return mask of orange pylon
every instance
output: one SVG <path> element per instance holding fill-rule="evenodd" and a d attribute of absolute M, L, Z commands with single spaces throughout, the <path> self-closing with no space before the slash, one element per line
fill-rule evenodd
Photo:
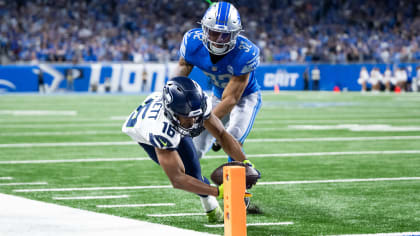
<path fill-rule="evenodd" d="M 224 198 L 224 230 L 225 236 L 247 236 L 246 221 L 246 208 L 244 200 L 245 190 L 245 168 L 241 166 L 226 166 L 223 168 L 223 172 Z"/>
<path fill-rule="evenodd" d="M 274 86 L 274 93 L 277 94 L 280 92 L 280 89 L 278 85 L 276 83 Z"/>

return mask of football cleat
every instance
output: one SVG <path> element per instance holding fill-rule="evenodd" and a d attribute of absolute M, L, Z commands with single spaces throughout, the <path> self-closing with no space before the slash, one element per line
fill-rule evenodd
<path fill-rule="evenodd" d="M 224 215 L 223 211 L 220 206 L 217 206 L 216 208 L 211 211 L 206 213 L 208 220 L 209 223 L 223 223 L 224 221 Z"/>

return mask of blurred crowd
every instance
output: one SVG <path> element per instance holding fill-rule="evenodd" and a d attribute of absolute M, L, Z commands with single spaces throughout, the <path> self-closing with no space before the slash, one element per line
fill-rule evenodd
<path fill-rule="evenodd" d="M 138 62 L 177 60 L 179 47 L 184 33 L 192 28 L 200 27 L 198 23 L 209 4 L 203 0 L 17 0 L 12 1 L 0 0 L 0 57 L 3 62 L 38 62 L 42 61 L 61 62 L 129 61 Z M 294 63 L 317 62 L 342 63 L 361 62 L 376 62 L 391 63 L 420 61 L 420 1 L 405 0 L 238 0 L 232 2 L 240 12 L 244 30 L 242 34 L 250 39 L 260 47 L 263 62 L 289 62 Z"/>

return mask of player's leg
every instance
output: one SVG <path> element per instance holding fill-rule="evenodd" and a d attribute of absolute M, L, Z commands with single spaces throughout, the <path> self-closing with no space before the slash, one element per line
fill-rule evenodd
<path fill-rule="evenodd" d="M 227 131 L 237 140 L 242 144 L 243 144 L 246 138 L 249 134 L 256 118 L 256 116 L 261 107 L 262 103 L 261 94 L 260 92 L 256 92 L 244 97 L 242 97 L 238 103 L 233 109 L 230 114 L 229 125 L 228 123 Z M 234 161 L 229 156 L 228 161 Z"/>
<path fill-rule="evenodd" d="M 179 145 L 177 150 L 179 154 L 184 165 L 185 170 L 186 174 L 191 176 L 207 184 L 210 184 L 209 180 L 206 177 L 202 176 L 200 162 L 191 137 L 187 136 L 182 138 Z M 207 214 L 208 220 L 211 222 L 223 222 L 223 212 L 221 209 L 217 200 L 214 196 L 199 195 L 204 210 Z"/>

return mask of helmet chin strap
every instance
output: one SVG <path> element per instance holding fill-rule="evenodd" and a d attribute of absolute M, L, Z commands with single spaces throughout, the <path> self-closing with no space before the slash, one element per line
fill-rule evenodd
<path fill-rule="evenodd" d="M 210 44 L 209 46 L 212 51 L 213 52 L 217 55 L 221 55 L 225 53 L 223 52 L 226 52 L 228 46 L 226 45 L 221 48 L 219 48 L 215 46 L 211 43 L 208 44 Z"/>

